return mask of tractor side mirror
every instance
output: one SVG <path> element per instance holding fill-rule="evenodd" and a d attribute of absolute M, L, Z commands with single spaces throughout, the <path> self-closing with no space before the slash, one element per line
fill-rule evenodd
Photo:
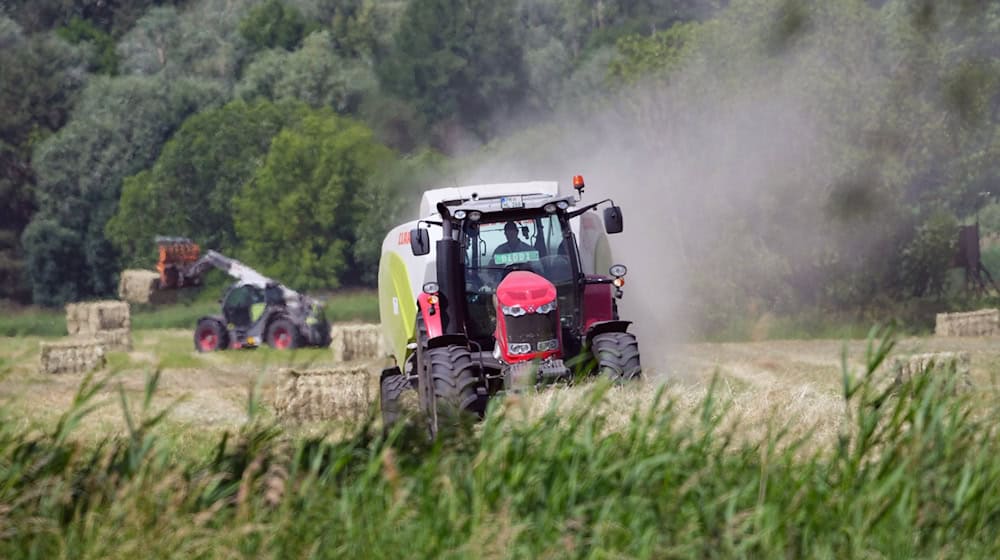
<path fill-rule="evenodd" d="M 428 231 L 426 228 L 416 228 L 410 231 L 410 243 L 412 252 L 416 256 L 420 256 L 427 255 L 430 251 L 430 241 Z"/>
<path fill-rule="evenodd" d="M 609 234 L 615 234 L 623 232 L 623 218 L 620 207 L 616 206 L 612 206 L 604 209 L 603 215 L 606 232 Z"/>

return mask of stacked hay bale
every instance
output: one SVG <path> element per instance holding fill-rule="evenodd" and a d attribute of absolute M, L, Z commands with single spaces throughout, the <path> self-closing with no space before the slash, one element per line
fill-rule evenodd
<path fill-rule="evenodd" d="M 67 329 L 71 337 L 94 339 L 102 343 L 107 350 L 119 350 L 130 351 L 132 347 L 130 312 L 129 303 L 121 301 L 100 301 L 96 302 L 68 304 L 66 310 Z"/>
<path fill-rule="evenodd" d="M 123 271 L 120 278 L 118 293 L 120 299 L 128 302 L 144 304 L 153 303 L 159 303 L 162 298 L 161 293 L 157 289 L 159 282 L 159 274 L 155 271 L 130 269 Z"/>
<path fill-rule="evenodd" d="M 342 324 L 331 327 L 331 346 L 334 362 L 352 362 L 378 359 L 384 357 L 386 352 L 379 325 L 369 324 Z"/>
<path fill-rule="evenodd" d="M 300 421 L 325 421 L 334 420 L 348 422 L 358 422 L 365 419 L 374 394 L 371 385 L 372 376 L 368 367 L 359 365 L 332 369 L 320 369 L 306 370 L 284 369 L 279 373 L 281 377 L 277 390 L 274 406 L 277 416 L 283 420 Z"/>
<path fill-rule="evenodd" d="M 971 360 L 968 352 L 935 352 L 910 355 L 895 358 L 892 365 L 895 374 L 894 385 L 898 386 L 903 383 L 911 380 L 917 376 L 929 374 L 947 374 L 956 376 L 955 383 L 955 390 L 964 390 L 972 387 L 970 373 Z"/>
<path fill-rule="evenodd" d="M 978 311 L 958 313 L 941 313 L 936 315 L 935 336 L 994 336 L 1000 334 L 1000 309 L 984 309 Z"/>
<path fill-rule="evenodd" d="M 105 347 L 97 340 L 85 339 L 67 340 L 41 343 L 40 364 L 43 373 L 77 373 L 90 371 L 104 366 L 106 362 L 105 355 Z"/>

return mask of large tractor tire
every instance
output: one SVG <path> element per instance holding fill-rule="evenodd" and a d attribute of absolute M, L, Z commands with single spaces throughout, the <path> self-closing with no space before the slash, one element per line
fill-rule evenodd
<path fill-rule="evenodd" d="M 403 396 L 414 390 L 406 375 L 399 372 L 398 368 L 394 368 L 394 372 L 382 376 L 380 390 L 380 404 L 383 420 L 383 425 L 386 430 L 390 429 L 399 420 L 403 410 Z"/>
<path fill-rule="evenodd" d="M 294 323 L 287 319 L 276 319 L 268 326 L 266 334 L 266 342 L 270 347 L 281 350 L 289 350 L 297 348 L 301 345 L 301 338 L 298 329 Z"/>
<path fill-rule="evenodd" d="M 194 335 L 194 345 L 196 350 L 200 352 L 209 352 L 227 349 L 229 345 L 229 334 L 222 323 L 217 320 L 205 318 L 199 321 L 196 327 Z"/>
<path fill-rule="evenodd" d="M 610 332 L 594 336 L 591 344 L 592 352 L 597 362 L 597 374 L 617 383 L 627 382 L 641 377 L 640 355 L 637 339 L 632 333 Z"/>
<path fill-rule="evenodd" d="M 432 435 L 436 435 L 443 424 L 454 425 L 478 419 L 482 412 L 477 388 L 480 384 L 480 365 L 473 361 L 471 354 L 464 346 L 450 345 L 426 350 L 423 355 L 427 369 L 423 377 L 428 383 L 431 395 L 428 413 Z"/>

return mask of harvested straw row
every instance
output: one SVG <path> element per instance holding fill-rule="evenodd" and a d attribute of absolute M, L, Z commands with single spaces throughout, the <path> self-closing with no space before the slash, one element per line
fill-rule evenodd
<path fill-rule="evenodd" d="M 279 372 L 282 378 L 278 387 L 274 405 L 277 416 L 281 419 L 295 421 L 360 421 L 365 417 L 371 402 L 373 392 L 370 386 L 372 376 L 366 367 L 345 367 L 328 370 L 301 370 L 286 369 Z"/>
<path fill-rule="evenodd" d="M 40 362 L 41 370 L 45 373 L 82 373 L 103 367 L 106 362 L 104 344 L 92 338 L 41 343 Z"/>
<path fill-rule="evenodd" d="M 1000 334 L 1000 309 L 984 309 L 978 311 L 958 313 L 941 313 L 936 315 L 935 336 L 990 336 Z"/>
<path fill-rule="evenodd" d="M 337 362 L 351 362 L 378 359 L 386 354 L 379 326 L 371 324 L 343 324 L 333 326 L 331 330 L 331 347 L 333 354 L 333 360 Z"/>

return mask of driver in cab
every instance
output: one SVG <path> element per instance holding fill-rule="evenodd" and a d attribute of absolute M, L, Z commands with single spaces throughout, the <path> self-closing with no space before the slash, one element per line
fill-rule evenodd
<path fill-rule="evenodd" d="M 490 261 L 490 265 L 495 265 L 500 264 L 497 259 L 498 255 L 502 255 L 522 252 L 531 251 L 532 247 L 519 239 L 517 224 L 513 221 L 507 221 L 504 227 L 504 234 L 507 241 L 496 248 Z"/>

